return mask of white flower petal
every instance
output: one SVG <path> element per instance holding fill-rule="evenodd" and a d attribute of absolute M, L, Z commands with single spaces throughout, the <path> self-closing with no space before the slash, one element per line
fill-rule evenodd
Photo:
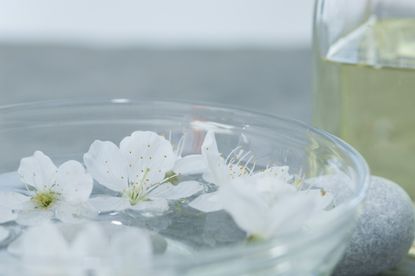
<path fill-rule="evenodd" d="M 162 198 L 170 200 L 176 200 L 186 198 L 191 196 L 203 190 L 203 186 L 199 182 L 195 181 L 185 181 L 175 185 L 167 183 L 161 185 L 149 193 L 149 198 Z"/>
<path fill-rule="evenodd" d="M 215 134 L 215 132 L 210 130 L 206 133 L 201 149 L 201 151 L 203 155 L 208 154 L 216 155 L 220 155 L 217 144 Z"/>
<path fill-rule="evenodd" d="M 98 196 L 96 197 L 90 198 L 89 203 L 97 212 L 121 211 L 127 209 L 131 207 L 129 202 L 127 198 L 121 197 L 102 196 Z"/>
<path fill-rule="evenodd" d="M 18 214 L 16 221 L 18 224 L 23 225 L 29 226 L 38 225 L 46 222 L 52 219 L 54 215 L 54 214 L 52 210 L 38 210 L 32 209 L 34 210 L 27 210 L 19 211 Z"/>
<path fill-rule="evenodd" d="M 39 151 L 36 151 L 33 156 L 28 157 L 21 159 L 20 165 L 18 169 L 18 173 L 20 177 L 22 182 L 34 187 L 38 190 L 42 190 L 50 188 L 54 184 L 57 168 L 48 156 Z"/>
<path fill-rule="evenodd" d="M 263 171 L 256 173 L 252 176 L 260 178 L 263 177 L 270 177 L 284 182 L 288 182 L 293 179 L 293 177 L 290 173 L 289 175 L 289 167 L 287 166 L 275 166 L 267 168 Z"/>
<path fill-rule="evenodd" d="M 56 185 L 54 186 L 54 190 L 60 192 L 64 199 L 66 201 L 75 203 L 87 201 L 92 191 L 93 185 L 93 181 L 90 175 L 86 173 L 84 168 L 79 162 L 75 161 L 67 161 L 58 168 L 58 172 L 56 178 Z"/>
<path fill-rule="evenodd" d="M 197 210 L 208 213 L 209 212 L 213 212 L 218 211 L 223 209 L 223 205 L 219 197 L 219 196 L 218 192 L 211 192 L 213 193 L 209 193 L 203 194 L 196 198 L 192 201 L 189 204 L 189 206 Z"/>
<path fill-rule="evenodd" d="M 3 207 L 8 208 L 13 210 L 17 210 L 22 209 L 25 205 L 26 203 L 30 201 L 30 197 L 14 192 L 0 192 L 0 207 Z"/>
<path fill-rule="evenodd" d="M 25 186 L 20 179 L 20 177 L 16 171 L 12 171 L 14 172 L 4 173 L 0 174 L 0 178 L 1 188 L 2 191 L 13 191 L 17 189 L 25 189 Z"/>
<path fill-rule="evenodd" d="M 172 170 L 176 159 L 171 143 L 163 137 L 154 132 L 146 131 L 136 131 L 122 140 L 120 144 L 120 150 L 127 158 L 129 173 L 129 179 L 135 182 L 141 181 L 145 174 L 148 183 L 156 183 L 160 182 L 164 179 L 166 172 Z M 150 170 L 147 173 L 146 170 Z"/>
<path fill-rule="evenodd" d="M 218 186 L 224 185 L 230 181 L 229 170 L 224 159 L 222 158 L 220 153 L 219 153 L 216 141 L 215 134 L 213 131 L 208 131 L 206 135 L 203 143 L 201 148 L 202 154 L 205 158 L 205 161 L 208 167 L 208 172 L 203 176 L 208 180 L 212 180 L 209 182 L 212 182 Z"/>
<path fill-rule="evenodd" d="M 0 243 L 9 237 L 10 231 L 7 229 L 3 227 L 0 227 Z"/>
<path fill-rule="evenodd" d="M 154 198 L 154 199 L 146 201 L 141 201 L 136 204 L 136 205 L 128 207 L 132 209 L 139 211 L 146 211 L 150 212 L 161 213 L 167 211 L 169 208 L 167 200 L 160 198 Z"/>
<path fill-rule="evenodd" d="M 127 167 L 128 165 L 125 158 L 122 154 L 117 146 L 111 142 L 106 141 L 106 142 L 95 140 L 91 145 L 88 152 L 84 156 L 84 162 L 89 173 L 102 185 L 112 190 L 120 192 L 127 188 L 128 184 L 128 174 Z"/>
<path fill-rule="evenodd" d="M 215 179 L 212 174 L 208 169 L 205 173 L 203 173 L 202 177 L 205 182 L 216 184 L 215 181 L 216 183 Z M 218 184 L 217 186 L 219 186 Z"/>
<path fill-rule="evenodd" d="M 311 198 L 315 201 L 316 205 L 316 211 L 322 211 L 326 208 L 330 206 L 330 204 L 332 204 L 334 200 L 334 196 L 330 193 L 320 189 L 311 189 L 309 190 L 301 191 L 300 193 L 304 194 Z"/>
<path fill-rule="evenodd" d="M 322 231 L 335 220 L 339 217 L 344 215 L 344 212 L 347 212 L 345 205 L 339 205 L 341 206 L 336 206 L 336 207 L 327 211 L 314 211 L 308 219 L 304 228 L 308 231 L 317 233 L 321 231 Z"/>
<path fill-rule="evenodd" d="M 224 209 L 232 216 L 236 224 L 250 235 L 254 235 L 263 238 L 268 238 L 301 230 L 315 209 L 316 203 L 316 198 L 314 195 L 296 191 L 292 185 L 283 181 L 279 178 L 265 176 L 261 178 L 253 177 L 239 178 L 228 185 L 221 187 L 220 192 L 221 199 L 224 205 Z"/>
<path fill-rule="evenodd" d="M 246 181 L 251 183 L 254 187 L 254 189 L 261 193 L 266 193 L 278 195 L 278 194 L 289 193 L 296 193 L 297 189 L 294 185 L 282 180 L 277 177 L 272 177 L 265 174 L 260 177 L 257 175 L 251 176 L 253 177 L 246 177 L 245 179 Z"/>
<path fill-rule="evenodd" d="M 55 225 L 51 223 L 45 223 L 45 224 L 37 226 L 30 228 L 26 231 L 15 241 L 8 247 L 8 251 L 12 254 L 21 257 L 30 259 L 37 258 L 35 259 L 50 258 L 57 258 L 65 256 L 68 252 L 69 248 L 67 243 L 63 236 Z"/>
<path fill-rule="evenodd" d="M 335 170 L 334 174 L 328 175 L 324 175 L 313 178 L 309 178 L 304 181 L 305 185 L 315 188 L 322 188 L 331 195 L 334 199 L 337 206 L 343 203 L 352 199 L 353 197 L 353 192 L 356 188 L 352 186 L 354 182 L 350 180 L 350 177 L 344 173 L 336 171 Z"/>
<path fill-rule="evenodd" d="M 273 237 L 280 235 L 291 233 L 298 231 L 305 225 L 308 219 L 309 219 L 315 208 L 315 200 L 312 198 L 300 193 L 288 195 L 286 197 L 282 197 L 272 208 L 269 212 L 269 215 L 267 219 L 268 223 L 262 234 L 266 238 Z"/>
<path fill-rule="evenodd" d="M 176 174 L 186 175 L 201 174 L 205 172 L 206 172 L 207 168 L 206 161 L 204 156 L 199 154 L 195 154 L 193 155 L 188 155 L 184 157 L 178 159 L 175 164 L 173 170 Z"/>
<path fill-rule="evenodd" d="M 0 224 L 16 220 L 17 216 L 17 214 L 13 212 L 13 210 L 8 208 L 2 207 L 0 205 Z"/>
<path fill-rule="evenodd" d="M 90 205 L 83 204 L 81 203 L 73 204 L 65 202 L 61 202 L 56 206 L 55 211 L 55 217 L 61 221 L 61 222 L 68 223 L 78 223 L 83 221 L 87 218 L 92 218 L 94 214 L 96 216 L 97 212 L 91 208 L 88 209 L 87 206 L 90 207 Z"/>
<path fill-rule="evenodd" d="M 220 199 L 222 202 L 224 208 L 232 217 L 238 226 L 249 234 L 262 234 L 265 230 L 270 222 L 268 221 L 267 215 L 269 207 L 266 203 L 253 188 L 250 183 L 246 183 L 238 180 L 228 184 L 220 188 Z"/>

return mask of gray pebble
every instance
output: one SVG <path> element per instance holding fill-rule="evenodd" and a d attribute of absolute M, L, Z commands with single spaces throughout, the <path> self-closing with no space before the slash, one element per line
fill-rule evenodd
<path fill-rule="evenodd" d="M 358 276 L 374 275 L 396 266 L 408 252 L 414 239 L 415 225 L 413 203 L 403 189 L 396 184 L 384 178 L 372 176 L 362 215 L 354 232 L 350 243 L 343 258 L 337 267 L 334 273 L 335 276 Z"/>

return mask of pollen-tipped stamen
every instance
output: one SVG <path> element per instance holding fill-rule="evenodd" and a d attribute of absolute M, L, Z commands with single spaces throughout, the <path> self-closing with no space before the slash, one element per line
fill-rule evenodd
<path fill-rule="evenodd" d="M 254 158 L 254 157 L 252 154 L 245 163 L 243 167 L 243 171 L 247 172 L 248 175 L 251 175 L 253 172 L 254 167 L 255 169 L 255 165 L 256 163 L 254 162 L 252 167 L 250 168 L 248 167 L 250 163 L 251 163 Z"/>
<path fill-rule="evenodd" d="M 127 198 L 128 198 L 130 203 L 133 207 L 135 205 L 140 201 L 146 200 L 145 199 L 145 194 L 146 194 L 144 185 L 147 179 L 147 176 L 150 170 L 149 168 L 146 168 L 140 181 L 135 183 L 131 183 L 124 193 Z"/>
<path fill-rule="evenodd" d="M 252 153 L 249 151 L 247 152 L 240 157 L 239 157 L 238 161 L 236 165 L 237 166 L 239 167 L 241 163 L 247 164 L 245 163 L 248 163 L 243 161 Z"/>
<path fill-rule="evenodd" d="M 54 203 L 55 203 L 58 198 L 58 193 L 51 191 L 46 191 L 44 192 L 39 192 L 35 194 L 32 198 L 32 201 L 35 203 L 36 207 L 36 208 L 45 209 L 49 208 Z"/>
<path fill-rule="evenodd" d="M 242 147 L 238 146 L 232 150 L 227 157 L 225 161 L 226 164 L 233 163 L 229 161 L 232 161 L 234 160 L 233 156 L 233 154 L 234 156 L 236 151 L 242 149 L 240 148 Z"/>

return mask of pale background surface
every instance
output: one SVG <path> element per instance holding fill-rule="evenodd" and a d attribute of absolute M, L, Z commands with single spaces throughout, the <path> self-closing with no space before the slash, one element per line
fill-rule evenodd
<path fill-rule="evenodd" d="M 192 46 L 239 47 L 248 45 L 255 46 L 276 46 L 302 47 L 310 42 L 313 0 L 162 0 L 42 0 L 0 0 L 0 39 L 68 41 L 72 43 L 81 42 L 92 42 L 100 46 L 117 45 L 136 43 L 143 45 L 180 46 Z"/>
<path fill-rule="evenodd" d="M 0 102 L 4 104 L 25 101 L 32 101 L 72 97 L 81 97 L 100 96 L 118 98 L 128 98 L 147 97 L 162 99 L 214 102 L 258 110 L 309 121 L 311 112 L 310 97 L 310 52 L 306 49 L 288 51 L 282 50 L 136 50 L 99 50 L 69 47 L 33 46 L 10 46 L 0 46 Z"/>

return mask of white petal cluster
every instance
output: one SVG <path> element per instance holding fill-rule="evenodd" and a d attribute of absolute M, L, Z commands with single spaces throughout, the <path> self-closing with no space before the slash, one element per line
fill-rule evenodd
<path fill-rule="evenodd" d="M 171 143 L 163 137 L 153 132 L 146 132 L 138 131 L 122 140 L 119 147 L 111 142 L 95 141 L 84 156 L 84 162 L 88 170 L 100 184 L 117 193 L 117 196 L 99 196 L 91 198 L 90 202 L 99 212 L 117 211 L 132 209 L 142 211 L 163 212 L 168 209 L 168 200 L 176 200 L 188 197 L 203 190 L 199 182 L 193 181 L 186 181 L 173 185 L 170 180 L 174 178 L 187 167 L 188 158 L 179 158 L 174 152 Z"/>
<path fill-rule="evenodd" d="M 91 176 L 87 174 L 84 167 L 78 161 L 68 161 L 57 167 L 48 156 L 37 150 L 33 156 L 22 158 L 18 172 L 21 182 L 25 184 L 26 190 L 19 192 L 0 192 L 0 223 L 3 223 L 16 220 L 19 224 L 28 225 L 37 224 L 52 219 L 57 219 L 63 222 L 72 222 L 79 219 L 83 213 L 87 211 L 86 205 L 93 187 L 93 181 Z"/>
<path fill-rule="evenodd" d="M 163 137 L 153 132 L 145 131 L 136 131 L 122 140 L 119 146 L 107 141 L 96 141 L 92 143 L 89 150 L 84 156 L 85 168 L 81 163 L 72 160 L 64 163 L 57 167 L 50 158 L 40 151 L 36 151 L 33 155 L 22 159 L 17 172 L 21 181 L 27 189 L 15 191 L 0 192 L 0 224 L 15 221 L 22 225 L 33 225 L 52 220 L 57 220 L 68 223 L 92 216 L 98 212 L 121 211 L 127 209 L 150 212 L 161 214 L 169 208 L 168 201 L 186 198 L 202 191 L 203 187 L 198 181 L 184 181 L 176 183 L 181 174 L 201 173 L 201 169 L 196 166 L 201 163 L 202 155 L 191 155 L 182 157 L 180 152 L 174 151 L 170 142 Z M 93 187 L 93 178 L 99 184 L 114 192 L 112 195 L 104 194 L 90 198 Z"/>
<path fill-rule="evenodd" d="M 308 221 L 328 208 L 333 201 L 332 195 L 319 188 L 300 189 L 293 176 L 289 174 L 289 168 L 285 166 L 280 167 L 274 166 L 258 172 L 254 172 L 255 164 L 251 165 L 252 158 L 242 152 L 237 158 L 223 158 L 219 152 L 214 133 L 209 131 L 202 146 L 202 155 L 204 156 L 207 168 L 205 175 L 208 180 L 217 186 L 217 191 L 201 195 L 188 204 L 192 207 L 203 212 L 211 212 L 223 209 L 230 214 L 238 226 L 247 233 L 248 238 L 265 239 L 298 231 L 307 225 Z"/>
<path fill-rule="evenodd" d="M 250 177 L 246 178 L 241 178 L 233 181 L 219 190 L 219 197 L 225 210 L 231 215 L 238 226 L 246 232 L 249 238 L 262 239 L 266 239 L 297 232 L 307 225 L 308 221 L 315 215 L 323 211 L 329 206 L 332 201 L 332 197 L 318 189 L 299 191 L 292 185 L 271 177 Z"/>
<path fill-rule="evenodd" d="M 109 239 L 97 225 L 88 226 L 69 240 L 52 221 L 64 223 L 77 223 L 105 212 L 131 210 L 159 215 L 167 211 L 171 201 L 193 198 L 188 206 L 203 212 L 226 211 L 246 234 L 248 239 L 266 239 L 302 230 L 312 220 L 328 210 L 333 205 L 333 195 L 316 186 L 303 188 L 290 173 L 288 166 L 272 166 L 261 170 L 256 168 L 254 155 L 237 147 L 225 158 L 220 154 L 214 131 L 208 131 L 198 154 L 182 156 L 184 142 L 175 149 L 169 140 L 156 133 L 148 131 L 137 131 L 122 139 L 118 145 L 108 141 L 95 140 L 83 157 L 83 164 L 73 160 L 65 162 L 58 166 L 44 153 L 37 151 L 31 156 L 22 159 L 17 172 L 25 189 L 0 192 L 0 224 L 7 225 L 15 222 L 26 226 L 41 225 L 30 228 L 9 248 L 9 252 L 21 259 L 34 275 L 80 275 L 81 266 L 75 265 L 69 273 L 62 273 L 63 264 L 59 260 L 74 259 L 78 261 L 87 258 L 98 260 L 109 260 L 110 268 L 101 270 L 99 275 L 128 275 L 132 272 L 145 271 L 143 275 L 152 275 L 147 265 L 151 263 L 151 246 L 145 232 L 132 230 Z M 187 175 L 200 175 L 215 188 L 213 192 L 204 192 L 205 186 L 198 181 L 185 180 Z M 30 263 L 37 258 L 54 259 L 53 265 L 31 267 Z M 0 226 L 0 244 L 9 237 L 9 229 Z M 100 191 L 92 193 L 94 186 L 94 179 Z M 100 264 L 103 268 L 108 266 Z"/>

